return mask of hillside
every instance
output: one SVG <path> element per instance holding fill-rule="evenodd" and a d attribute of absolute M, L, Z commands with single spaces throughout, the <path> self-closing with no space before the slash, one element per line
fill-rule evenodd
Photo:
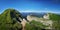
<path fill-rule="evenodd" d="M 50 19 L 56 21 L 56 20 L 60 20 L 60 15 L 51 13 L 49 13 L 50 17 Z"/>
<path fill-rule="evenodd" d="M 27 18 L 28 21 L 31 22 L 35 25 L 36 25 L 41 28 L 44 29 L 52 29 L 52 27 L 53 21 L 51 20 L 40 17 L 39 17 L 28 15 Z M 37 23 L 38 22 L 40 23 Z M 44 27 L 45 28 L 43 28 L 43 27 Z"/>
<path fill-rule="evenodd" d="M 7 9 L 2 14 L 0 14 L 0 30 L 52 30 L 53 29 L 53 30 L 60 30 L 60 15 L 51 13 L 46 14 L 45 13 L 40 15 L 39 13 L 38 14 L 37 13 L 27 13 L 27 15 L 26 15 L 27 17 L 25 17 L 25 14 L 23 13 L 23 15 L 19 12 L 17 10 L 14 9 Z M 30 15 L 30 14 L 33 14 L 33 15 Z M 37 14 L 36 16 L 35 14 Z M 25 18 L 24 17 L 25 17 Z M 26 18 L 26 19 L 25 19 Z"/>
<path fill-rule="evenodd" d="M 27 19 L 30 23 L 32 20 L 32 23 L 36 25 L 40 25 L 41 27 L 39 28 L 44 27 L 43 29 L 47 28 L 48 29 L 59 30 L 60 30 L 60 15 L 51 13 L 47 13 L 49 14 L 44 15 L 42 19 L 42 16 L 41 18 L 29 15 L 28 14 Z M 37 22 L 42 23 L 43 24 L 38 24 Z M 29 24 L 28 28 L 30 26 Z M 35 20 L 36 22 L 34 22 Z M 33 20 L 34 20 L 34 21 L 33 22 Z M 32 24 L 32 26 L 33 26 L 33 25 Z M 45 26 L 42 26 L 43 25 Z"/>
<path fill-rule="evenodd" d="M 21 24 L 17 22 L 22 22 L 18 19 L 21 18 L 22 20 L 22 17 L 20 13 L 14 9 L 6 9 L 0 16 L 0 30 L 17 30 L 21 29 Z"/>
<path fill-rule="evenodd" d="M 51 13 L 49 13 L 49 15 L 50 19 L 55 23 L 51 24 L 53 25 L 53 29 L 56 30 L 60 30 L 60 15 Z"/>

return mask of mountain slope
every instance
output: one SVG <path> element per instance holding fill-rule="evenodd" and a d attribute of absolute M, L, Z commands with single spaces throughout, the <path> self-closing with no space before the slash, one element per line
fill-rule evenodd
<path fill-rule="evenodd" d="M 50 17 L 50 19 L 56 21 L 56 20 L 60 20 L 60 15 L 51 13 L 49 13 Z"/>
<path fill-rule="evenodd" d="M 57 14 L 49 13 L 48 14 L 47 13 L 45 17 L 47 17 L 48 16 L 49 19 L 45 19 L 43 15 L 43 18 L 38 18 L 39 17 L 31 16 L 29 15 L 27 16 L 27 20 L 30 21 L 34 20 L 32 23 L 34 23 L 35 25 L 39 25 L 39 24 L 41 25 L 40 23 L 42 22 L 42 24 L 44 24 L 49 26 L 45 26 L 49 28 L 51 27 L 52 30 L 60 30 L 60 15 Z M 29 26 L 27 25 L 27 30 L 30 25 Z M 40 21 L 40 23 L 38 24 L 37 22 L 39 22 Z M 37 21 L 37 22 L 34 22 L 34 21 Z M 49 15 L 49 16 L 48 16 Z M 32 26 L 32 25 L 31 26 Z M 43 26 L 44 27 L 44 26 Z M 43 29 L 44 29 L 44 28 Z"/>
<path fill-rule="evenodd" d="M 49 13 L 49 16 L 50 18 L 53 22 L 52 26 L 53 25 L 52 29 L 53 28 L 55 30 L 60 30 L 60 15 L 51 13 Z"/>
<path fill-rule="evenodd" d="M 16 30 L 21 29 L 21 24 L 17 22 L 22 22 L 18 19 L 21 18 L 22 20 L 22 17 L 20 13 L 14 9 L 6 9 L 0 16 L 0 30 Z"/>

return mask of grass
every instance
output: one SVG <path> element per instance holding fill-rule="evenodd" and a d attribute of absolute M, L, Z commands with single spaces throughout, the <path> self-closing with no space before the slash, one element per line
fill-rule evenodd
<path fill-rule="evenodd" d="M 12 9 L 6 9 L 0 16 L 0 30 L 18 30 L 22 28 L 22 25 L 19 23 L 18 23 L 16 18 L 19 17 L 21 17 L 22 19 L 22 17 L 18 11 L 16 13 L 16 10 Z M 14 14 L 11 14 L 12 13 Z M 14 18 L 16 19 L 13 19 Z"/>

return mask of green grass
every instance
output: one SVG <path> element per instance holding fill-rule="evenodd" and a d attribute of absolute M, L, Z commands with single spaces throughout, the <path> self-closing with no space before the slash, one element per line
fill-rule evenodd
<path fill-rule="evenodd" d="M 56 14 L 48 14 L 51 16 L 49 16 L 51 20 L 56 21 L 60 21 L 60 15 Z"/>
<path fill-rule="evenodd" d="M 6 9 L 0 16 L 0 30 L 18 30 L 22 28 L 22 25 L 19 23 L 18 23 L 16 18 L 19 17 L 21 17 L 22 19 L 22 17 L 18 11 L 16 13 L 16 10 L 12 9 Z M 11 13 L 12 13 L 12 14 L 11 15 Z"/>
<path fill-rule="evenodd" d="M 60 15 L 56 14 L 49 13 L 51 14 L 49 14 L 50 16 L 49 15 L 50 19 L 53 21 L 53 25 L 52 23 L 54 29 L 56 30 L 60 30 Z"/>
<path fill-rule="evenodd" d="M 32 20 L 30 23 L 42 28 L 48 27 L 47 26 L 42 24 L 42 23 Z"/>
<path fill-rule="evenodd" d="M 25 30 L 42 30 L 42 28 L 36 26 L 26 23 Z"/>
<path fill-rule="evenodd" d="M 48 27 L 39 22 L 32 20 L 29 25 L 27 22 L 25 29 L 28 30 L 41 30 L 45 28 L 46 27 Z"/>

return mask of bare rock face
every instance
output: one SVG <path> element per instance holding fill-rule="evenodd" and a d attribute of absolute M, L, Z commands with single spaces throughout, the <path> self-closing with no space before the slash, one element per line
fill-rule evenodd
<path fill-rule="evenodd" d="M 49 20 L 49 15 L 44 15 L 44 17 L 42 18 L 32 16 L 28 15 L 27 18 L 27 19 L 30 23 L 33 19 L 34 20 L 43 24 L 44 25 L 49 26 L 44 29 L 52 29 L 52 27 L 53 21 L 51 20 Z"/>
<path fill-rule="evenodd" d="M 25 26 L 27 22 L 24 18 L 21 23 L 22 25 L 22 30 L 25 30 Z"/>
<path fill-rule="evenodd" d="M 42 17 L 45 19 L 49 19 L 49 14 L 47 14 Z"/>
<path fill-rule="evenodd" d="M 24 28 L 25 26 L 25 25 L 27 22 L 24 18 L 23 21 L 21 23 Z"/>
<path fill-rule="evenodd" d="M 31 16 L 29 15 L 28 14 L 27 19 L 28 21 L 32 21 L 33 20 Z"/>

